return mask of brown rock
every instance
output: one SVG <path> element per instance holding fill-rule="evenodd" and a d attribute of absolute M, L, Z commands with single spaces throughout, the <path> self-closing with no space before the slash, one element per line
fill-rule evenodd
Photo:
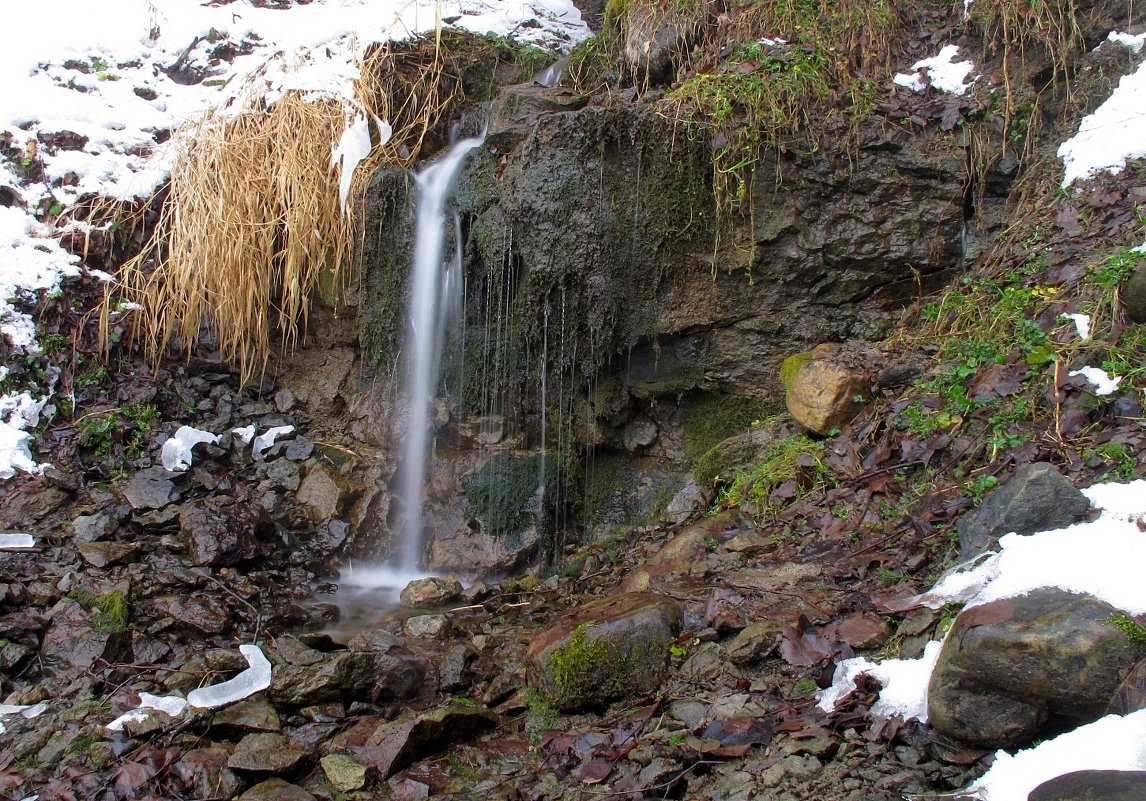
<path fill-rule="evenodd" d="M 837 359 L 838 345 L 822 344 L 813 349 L 810 359 L 800 365 L 787 388 L 785 399 L 788 411 L 797 422 L 814 432 L 824 435 L 850 421 L 860 409 L 864 400 L 868 397 L 868 383 L 861 372 Z"/>

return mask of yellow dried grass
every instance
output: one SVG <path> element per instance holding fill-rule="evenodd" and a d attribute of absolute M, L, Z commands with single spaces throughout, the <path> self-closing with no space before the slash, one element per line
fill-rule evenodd
<path fill-rule="evenodd" d="M 282 348 L 293 348 L 305 326 L 312 296 L 319 289 L 336 304 L 352 279 L 361 230 L 360 196 L 375 169 L 384 162 L 408 165 L 417 158 L 428 133 L 438 126 L 457 95 L 455 82 L 444 75 L 443 58 L 435 41 L 374 48 L 363 60 L 357 107 L 334 100 L 312 101 L 288 92 L 270 106 L 241 112 L 217 110 L 176 133 L 177 147 L 166 196 L 154 233 L 141 252 L 121 267 L 117 284 L 109 289 L 104 319 L 111 313 L 113 296 L 140 304 L 132 334 L 156 364 L 169 346 L 186 351 L 206 332 L 213 336 L 221 358 L 236 367 L 243 383 L 265 371 L 271 355 L 273 330 Z M 331 165 L 331 154 L 344 132 L 350 115 L 363 111 L 389 123 L 393 134 L 383 143 L 373 123 L 374 149 L 355 171 L 346 209 L 339 206 L 339 167 Z"/>

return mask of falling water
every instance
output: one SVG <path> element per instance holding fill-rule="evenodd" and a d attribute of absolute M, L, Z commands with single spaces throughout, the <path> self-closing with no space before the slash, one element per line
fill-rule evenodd
<path fill-rule="evenodd" d="M 419 566 L 423 545 L 422 495 L 430 443 L 430 415 L 436 389 L 448 317 L 460 307 L 462 287 L 461 247 L 455 246 L 451 259 L 445 259 L 445 235 L 448 223 L 446 203 L 456 174 L 468 153 L 482 143 L 482 137 L 461 140 L 442 158 L 416 175 L 418 198 L 413 270 L 408 320 L 406 370 L 403 382 L 403 399 L 407 414 L 406 432 L 399 470 L 398 488 L 405 512 L 400 538 L 393 545 L 392 563 L 403 570 L 416 570 Z M 460 241 L 460 223 L 455 210 L 452 214 L 455 243 Z"/>

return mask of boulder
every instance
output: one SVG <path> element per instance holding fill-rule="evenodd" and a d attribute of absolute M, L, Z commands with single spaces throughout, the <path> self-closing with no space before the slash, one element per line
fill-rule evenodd
<path fill-rule="evenodd" d="M 98 659 L 108 663 L 133 662 L 132 635 L 130 629 L 123 629 L 123 622 L 98 609 L 86 610 L 78 603 L 64 598 L 51 609 L 51 622 L 43 638 L 40 648 L 40 659 L 48 666 L 64 664 L 82 668 L 88 668 Z"/>
<path fill-rule="evenodd" d="M 105 511 L 92 515 L 83 515 L 76 517 L 73 523 L 75 538 L 81 542 L 94 542 L 111 537 L 118 528 L 119 523 L 116 517 Z"/>
<path fill-rule="evenodd" d="M 279 715 L 262 694 L 260 694 L 218 710 L 213 714 L 212 726 L 252 731 L 277 732 L 282 728 Z"/>
<path fill-rule="evenodd" d="M 1140 657 L 1140 647 L 1111 621 L 1120 612 L 1112 606 L 1092 597 L 1047 587 L 1019 597 L 967 608 L 955 619 L 930 680 L 927 703 L 930 722 L 937 733 L 980 749 L 1018 748 L 1044 733 L 1052 726 L 1078 726 L 1103 716 L 1123 676 Z"/>
<path fill-rule="evenodd" d="M 309 517 L 316 522 L 339 516 L 346 503 L 347 495 L 335 473 L 320 465 L 311 468 L 298 487 L 295 500 L 306 509 Z"/>
<path fill-rule="evenodd" d="M 271 686 L 268 691 L 270 698 L 277 702 L 302 706 L 348 699 L 355 700 L 374 698 L 411 698 L 420 691 L 426 678 L 423 666 L 416 658 L 400 649 L 395 648 L 387 652 L 345 651 L 328 654 L 321 661 L 307 665 L 280 665 L 275 668 Z"/>
<path fill-rule="evenodd" d="M 1061 775 L 1040 784 L 1028 796 L 1028 801 L 1140 801 L 1146 797 L 1146 771 L 1090 770 L 1082 770 Z"/>
<path fill-rule="evenodd" d="M 441 639 L 450 631 L 450 623 L 446 615 L 436 614 L 428 615 L 416 615 L 409 618 L 404 623 L 403 630 L 406 636 L 421 639 Z"/>
<path fill-rule="evenodd" d="M 798 423 L 813 432 L 825 435 L 851 421 L 869 395 L 870 381 L 865 380 L 864 374 L 841 358 L 839 346 L 829 343 L 818 346 L 809 353 L 794 356 L 785 361 L 781 374 L 786 391 L 785 400 L 788 411 Z"/>
<path fill-rule="evenodd" d="M 1122 307 L 1129 321 L 1137 324 L 1146 323 L 1146 262 L 1136 267 L 1121 286 L 1119 295 Z"/>
<path fill-rule="evenodd" d="M 441 605 L 457 600 L 462 596 L 463 586 L 458 580 L 452 577 L 430 577 L 409 582 L 400 594 L 400 602 L 406 607 L 428 607 Z"/>
<path fill-rule="evenodd" d="M 599 708 L 611 701 L 636 697 L 654 691 L 664 679 L 668 671 L 669 648 L 679 633 L 683 612 L 679 604 L 671 598 L 649 594 L 629 593 L 600 599 L 578 607 L 561 616 L 532 639 L 526 653 L 527 676 L 530 685 L 561 711 Z"/>
<path fill-rule="evenodd" d="M 1090 501 L 1050 464 L 1041 462 L 1020 466 L 1004 485 L 990 493 L 976 510 L 959 521 L 960 556 L 969 559 L 996 545 L 1000 536 L 1009 533 L 1028 534 L 1069 526 L 1085 516 L 1090 508 Z"/>

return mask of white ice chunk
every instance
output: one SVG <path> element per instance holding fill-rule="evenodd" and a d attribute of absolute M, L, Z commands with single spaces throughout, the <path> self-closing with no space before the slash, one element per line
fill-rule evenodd
<path fill-rule="evenodd" d="M 110 731 L 122 731 L 126 724 L 144 722 L 149 716 L 149 712 L 141 707 L 127 712 L 107 724 L 106 728 Z"/>
<path fill-rule="evenodd" d="M 18 715 L 26 719 L 33 719 L 37 717 L 47 710 L 50 705 L 45 700 L 33 705 L 22 705 L 0 704 L 0 716 Z"/>
<path fill-rule="evenodd" d="M 0 397 L 0 479 L 12 478 L 18 469 L 31 474 L 40 474 L 47 465 L 37 463 L 32 456 L 29 446 L 32 436 L 26 429 L 36 427 L 39 423 L 40 414 L 47 401 L 46 397 L 35 401 L 29 392 L 25 391 L 18 394 Z"/>
<path fill-rule="evenodd" d="M 220 684 L 194 690 L 188 694 L 187 701 L 190 706 L 196 708 L 213 708 L 237 702 L 270 686 L 272 674 L 272 665 L 257 645 L 245 644 L 240 646 L 240 651 L 247 660 L 249 668 L 231 679 Z"/>
<path fill-rule="evenodd" d="M 359 163 L 369 156 L 372 148 L 369 129 L 369 121 L 365 115 L 357 114 L 347 126 L 332 154 L 332 166 L 340 166 L 339 197 L 340 206 L 345 212 L 354 172 Z"/>
<path fill-rule="evenodd" d="M 251 443 L 256 431 L 256 426 L 252 424 L 247 426 L 239 428 L 234 428 L 231 433 L 238 437 L 244 445 Z"/>
<path fill-rule="evenodd" d="M 192 451 L 195 444 L 205 443 L 216 444 L 219 439 L 219 435 L 188 426 L 181 426 L 170 439 L 164 442 L 161 451 L 161 458 L 163 466 L 166 470 L 174 472 L 182 472 L 189 468 L 192 462 Z"/>
<path fill-rule="evenodd" d="M 893 78 L 894 83 L 917 92 L 923 92 L 929 85 L 937 90 L 953 94 L 961 95 L 967 93 L 974 81 L 974 76 L 968 83 L 967 79 L 974 69 L 973 61 L 967 60 L 957 62 L 953 60 L 960 50 L 956 44 L 943 47 L 937 56 L 916 62 L 912 67 L 913 73 L 899 73 Z M 924 81 L 920 75 L 921 70 L 925 72 L 928 80 Z"/>
<path fill-rule="evenodd" d="M 1059 315 L 1059 319 L 1068 319 L 1074 322 L 1078 336 L 1084 340 L 1090 338 L 1090 316 L 1085 314 L 1064 313 Z"/>
<path fill-rule="evenodd" d="M 1095 386 L 1094 395 L 1099 396 L 1105 396 L 1114 393 L 1122 380 L 1121 376 L 1110 377 L 1103 369 L 1086 366 L 1067 374 L 1071 377 L 1082 375 L 1091 384 Z"/>
<path fill-rule="evenodd" d="M 158 696 L 145 692 L 141 692 L 139 709 L 150 709 L 160 711 L 172 717 L 179 717 L 189 704 L 186 700 L 178 696 Z"/>
<path fill-rule="evenodd" d="M 253 441 L 252 454 L 254 459 L 261 459 L 264 454 L 274 443 L 279 436 L 288 434 L 294 431 L 294 426 L 290 425 L 284 426 L 276 426 L 269 429 L 263 434 L 255 437 Z"/>
<path fill-rule="evenodd" d="M 25 549 L 34 547 L 36 542 L 35 538 L 31 534 L 20 532 L 7 532 L 5 533 L 0 533 L 0 549 Z"/>
<path fill-rule="evenodd" d="M 1106 770 L 1137 771 L 1146 770 L 1146 709 L 1124 716 L 1110 715 L 1011 756 L 1004 751 L 997 751 L 992 768 L 969 788 L 985 801 L 1024 801 L 1036 786 L 1057 776 L 1080 770 Z"/>

